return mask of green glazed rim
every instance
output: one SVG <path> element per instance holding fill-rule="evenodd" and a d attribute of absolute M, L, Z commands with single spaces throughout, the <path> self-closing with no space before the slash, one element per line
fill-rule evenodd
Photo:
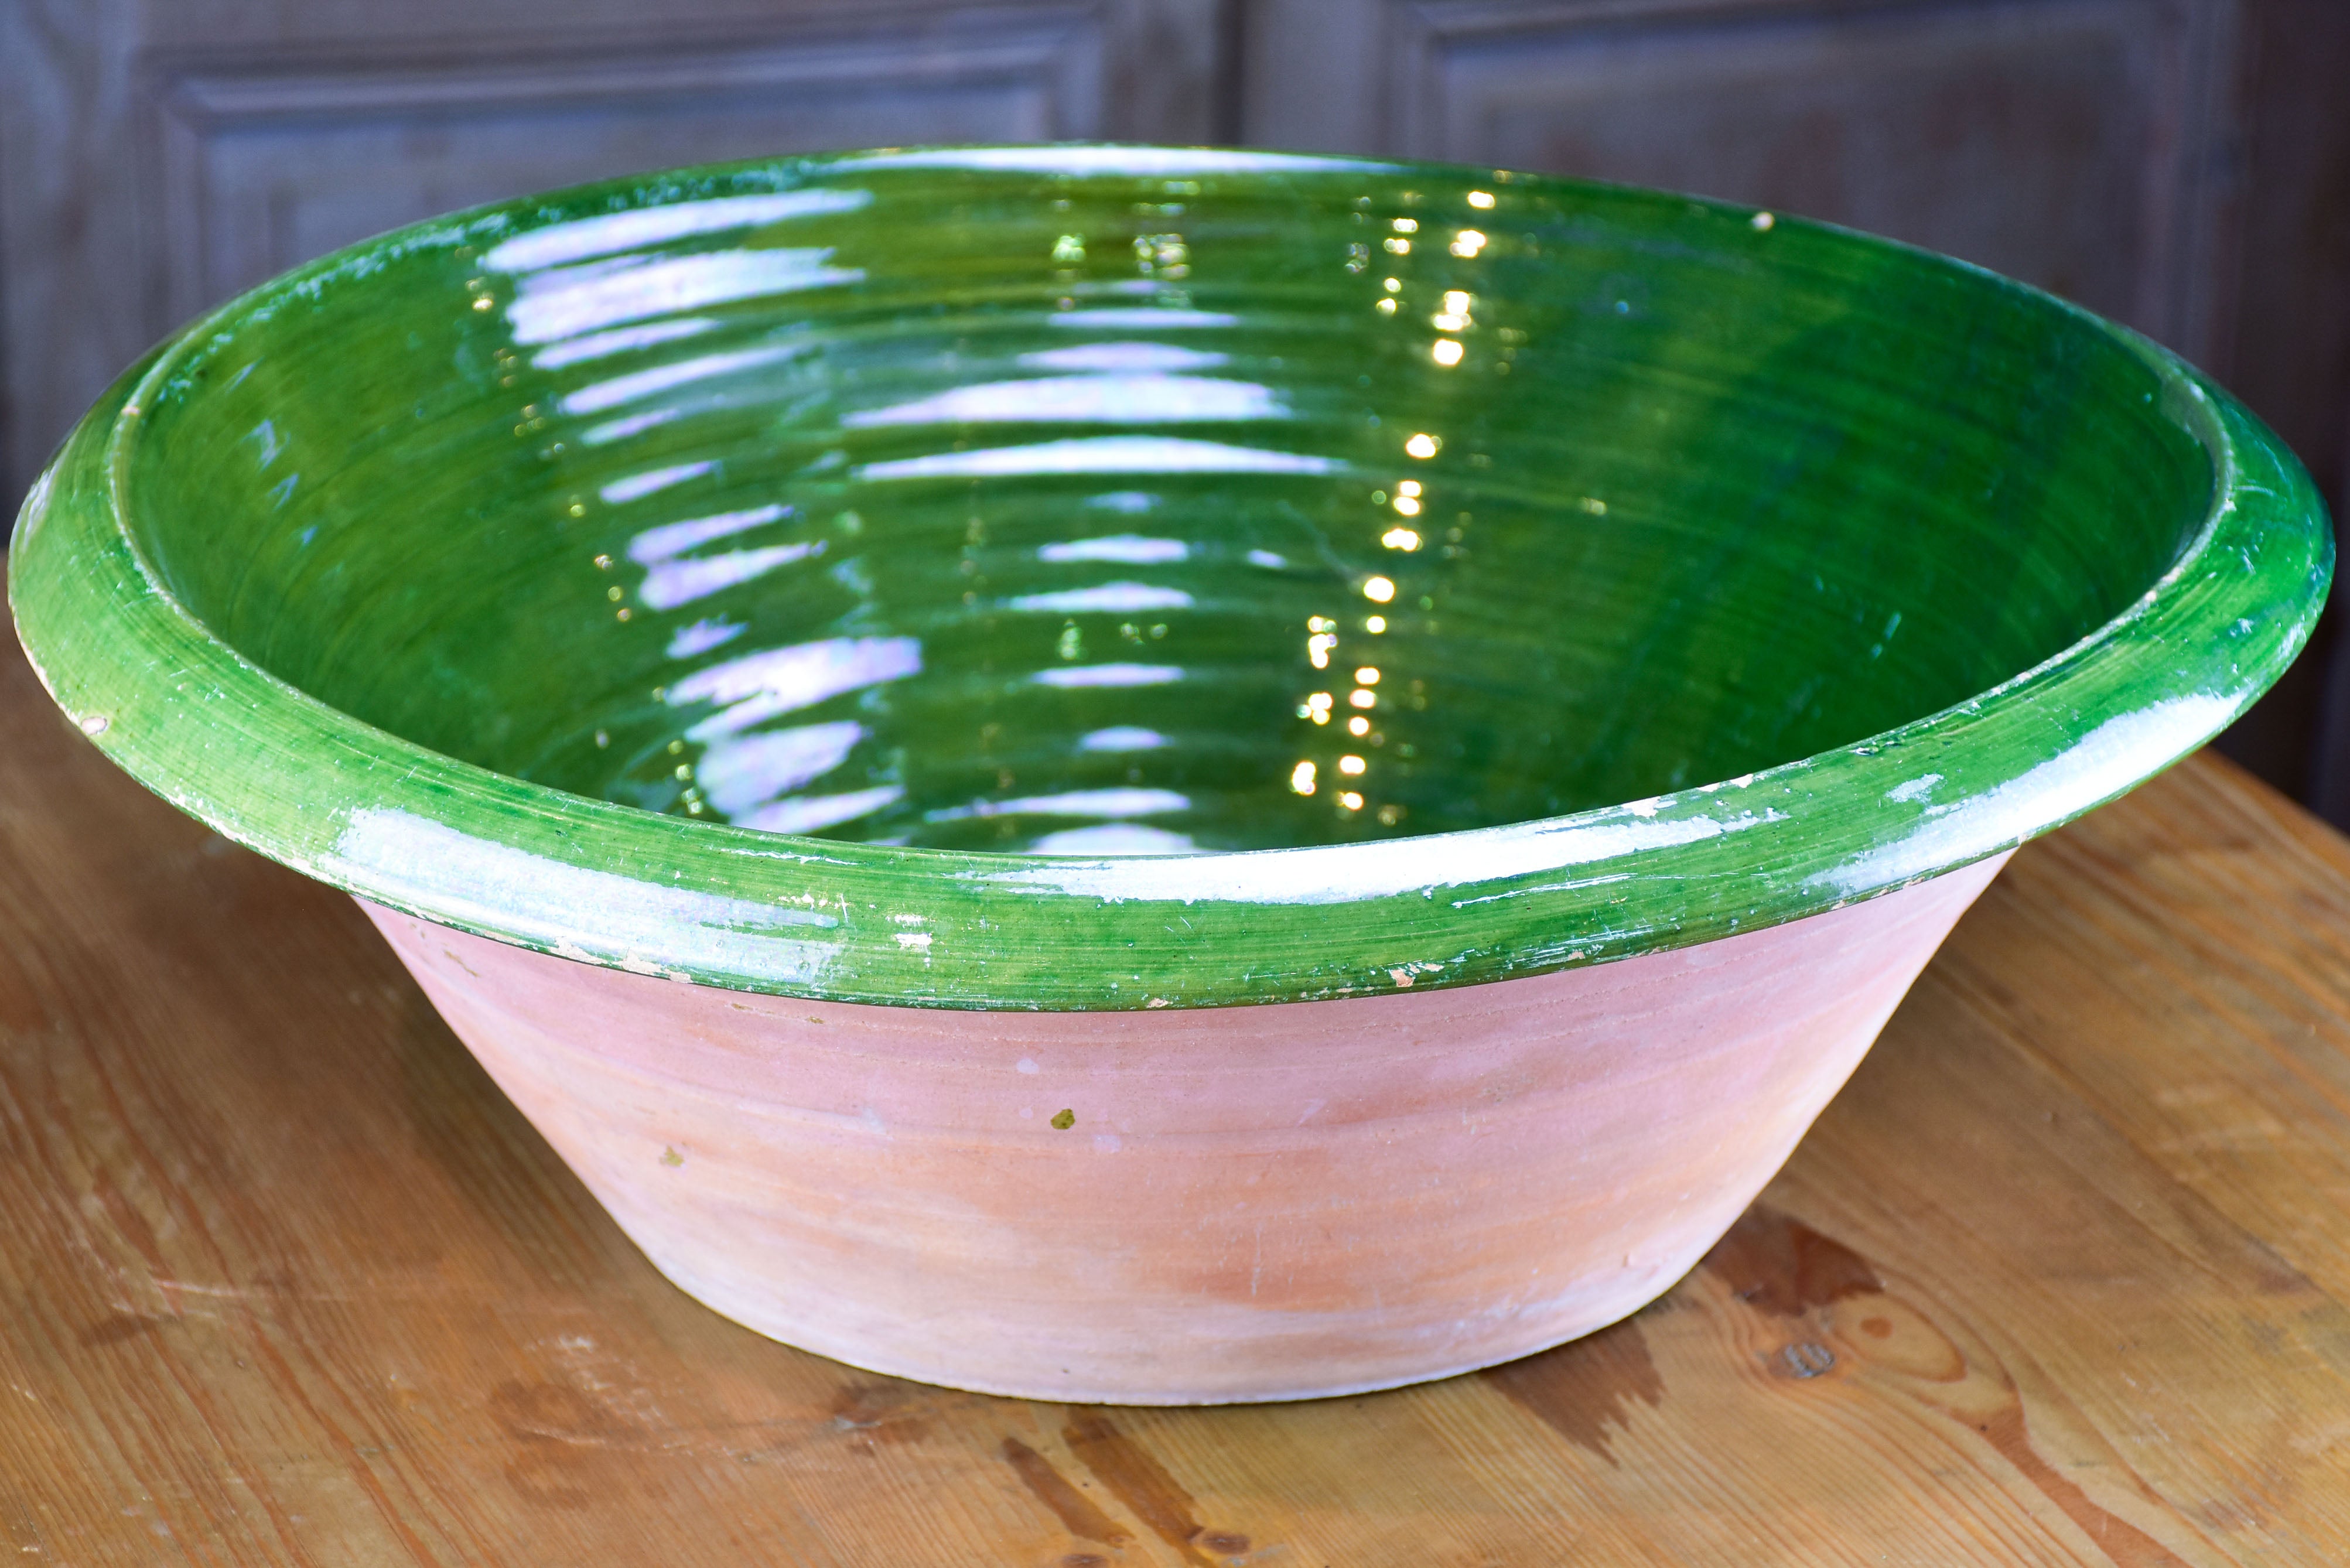
<path fill-rule="evenodd" d="M 130 455 L 148 408 L 193 349 L 272 302 L 360 279 L 402 252 L 503 238 L 555 222 L 725 189 L 748 165 L 622 181 L 484 208 L 392 233 L 298 269 L 198 320 L 128 372 L 76 429 L 24 503 L 9 565 L 10 598 L 26 649 L 57 704 L 117 765 L 217 832 L 330 885 L 433 922 L 584 962 L 741 990 L 860 1002 L 989 1009 L 1118 1010 L 1302 1001 L 1483 982 L 1690 945 L 1840 908 L 2005 851 L 2125 792 L 2217 734 L 2277 678 L 2308 639 L 2332 574 L 2332 534 L 2311 481 L 2280 441 L 2230 396 L 2173 355 L 2112 324 L 1965 265 L 1819 225 L 1775 221 L 1821 244 L 1865 248 L 1929 280 L 2053 307 L 2067 330 L 2108 338 L 2151 368 L 2166 417 L 2209 453 L 2210 507 L 2175 561 L 2140 598 L 2055 655 L 1962 701 L 1860 742 L 1702 787 L 1514 826 L 1296 848 L 1100 859 L 891 846 L 787 836 L 613 805 L 477 767 L 364 723 L 268 673 L 212 632 L 172 593 L 131 535 Z M 1198 150 L 1030 148 L 936 154 L 1070 181 L 1188 173 L 1244 181 L 1264 171 L 1365 171 L 1461 188 L 1492 171 Z M 1773 224 L 1749 209 L 1655 196 L 1655 210 L 1744 244 Z M 899 153 L 783 161 L 758 165 L 766 190 L 818 180 L 847 161 L 933 156 Z M 1571 181 L 1509 177 L 1568 198 L 1600 191 Z"/>

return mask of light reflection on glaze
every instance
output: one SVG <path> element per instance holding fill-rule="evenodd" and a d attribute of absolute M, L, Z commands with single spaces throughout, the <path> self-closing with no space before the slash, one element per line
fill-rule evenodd
<path fill-rule="evenodd" d="M 757 251 L 728 251 L 666 259 L 598 263 L 525 275 L 506 312 L 515 342 L 528 345 L 546 344 L 672 312 L 856 283 L 863 277 L 862 269 L 831 266 L 829 248 L 781 248 Z"/>
<path fill-rule="evenodd" d="M 710 805 L 726 818 L 736 819 L 837 768 L 867 732 L 862 724 L 851 720 L 719 738 L 707 746 L 695 767 L 698 783 Z"/>
<path fill-rule="evenodd" d="M 1095 587 L 1018 596 L 1005 601 L 1015 611 L 1070 614 L 1095 613 L 1128 613 L 1145 611 L 1186 609 L 1193 605 L 1192 596 L 1183 590 L 1133 582 L 1115 582 Z"/>
<path fill-rule="evenodd" d="M 671 637 L 665 651 L 666 657 L 674 660 L 688 659 L 730 642 L 749 629 L 744 624 L 705 618 L 680 628 Z"/>
<path fill-rule="evenodd" d="M 927 821 L 946 822 L 1004 815 L 1092 816 L 1115 819 L 1183 812 L 1191 808 L 1190 798 L 1175 791 L 1149 788 L 1109 788 L 978 802 L 971 805 L 936 809 L 924 814 Z"/>
<path fill-rule="evenodd" d="M 821 553 L 826 546 L 821 541 L 727 552 L 716 556 L 662 560 L 647 571 L 639 593 L 643 603 L 656 610 L 672 609 L 751 581 L 775 569 Z"/>
<path fill-rule="evenodd" d="M 603 411 L 691 384 L 791 359 L 804 351 L 800 346 L 782 345 L 764 348 L 711 355 L 674 362 L 597 382 L 564 396 L 560 405 L 566 413 L 581 414 Z"/>
<path fill-rule="evenodd" d="M 1033 445 L 939 453 L 866 464 L 853 472 L 862 481 L 948 478 L 990 478 L 1097 473 L 1251 473 L 1322 475 L 1342 471 L 1341 462 L 1309 453 L 1274 451 L 1205 441 L 1167 437 L 1107 436 L 1072 439 Z"/>
<path fill-rule="evenodd" d="M 675 202 L 551 224 L 501 243 L 484 256 L 484 265 L 500 272 L 529 272 L 663 244 L 695 235 L 735 230 L 805 217 L 848 213 L 870 204 L 871 195 L 866 191 L 817 189 Z"/>
<path fill-rule="evenodd" d="M 840 169 L 1019 171 L 1057 174 L 1173 178 L 1202 174 L 1261 174 L 1377 171 L 1390 166 L 1310 155 L 1228 149 L 1173 149 L 1131 146 L 1048 145 L 1004 148 L 951 148 L 852 155 L 840 161 Z"/>
<path fill-rule="evenodd" d="M 1164 565 L 1187 559 L 1191 547 L 1182 540 L 1122 535 L 1051 543 L 1037 548 L 1037 559 L 1047 563 L 1108 562 L 1128 565 Z"/>
<path fill-rule="evenodd" d="M 1113 753 L 1155 750 L 1170 744 L 1169 737 L 1156 731 L 1136 726 L 1113 726 L 1087 733 L 1078 741 L 1078 750 L 1085 752 Z"/>
<path fill-rule="evenodd" d="M 975 384 L 956 388 L 912 401 L 845 415 L 841 424 L 850 429 L 889 425 L 983 423 L 1099 423 L 1139 424 L 1279 420 L 1288 417 L 1285 404 L 1270 389 L 1253 383 L 1173 374 L 1104 374 Z"/>
<path fill-rule="evenodd" d="M 900 786 L 887 785 L 858 791 L 826 795 L 793 797 L 746 812 L 739 819 L 740 826 L 787 836 L 812 834 L 865 817 L 902 799 L 904 793 Z"/>
<path fill-rule="evenodd" d="M 1062 689 L 1121 688 L 1161 685 L 1182 680 L 1185 673 L 1180 667 L 1121 663 L 1038 670 L 1030 678 L 1038 684 Z"/>
<path fill-rule="evenodd" d="M 1045 317 L 1048 326 L 1061 329 L 1145 330 L 1229 327 L 1240 326 L 1240 317 L 1232 315 L 1170 306 L 1167 307 L 1106 307 L 1072 309 Z"/>
<path fill-rule="evenodd" d="M 617 504 L 639 499 L 712 472 L 718 466 L 712 461 L 704 460 L 661 466 L 606 483 L 599 487 L 598 495 L 605 503 Z"/>
<path fill-rule="evenodd" d="M 1060 829 L 1042 836 L 1025 846 L 1028 853 L 1046 856 L 1113 857 L 1201 854 L 1191 836 L 1144 824 L 1120 822 L 1079 828 Z"/>
<path fill-rule="evenodd" d="M 689 317 L 675 320 L 660 321 L 561 340 L 540 348 L 531 358 L 533 368 L 547 370 L 651 347 L 707 332 L 718 324 L 712 317 Z"/>
<path fill-rule="evenodd" d="M 835 695 L 914 675 L 922 668 L 920 643 L 910 637 L 831 639 L 754 652 L 697 671 L 668 689 L 668 701 L 678 707 L 710 701 L 726 705 L 720 713 L 700 722 L 684 732 L 689 738 L 702 742 L 731 734 L 778 715 L 812 706 Z"/>
<path fill-rule="evenodd" d="M 1018 361 L 1024 366 L 1064 371 L 1089 371 L 1124 373 L 1195 371 L 1223 366 L 1232 358 L 1228 354 L 1145 341 L 1115 341 L 1021 354 Z"/>
<path fill-rule="evenodd" d="M 732 536 L 791 516 L 793 509 L 779 503 L 657 525 L 639 533 L 627 546 L 628 558 L 646 566 L 663 561 L 704 544 Z"/>

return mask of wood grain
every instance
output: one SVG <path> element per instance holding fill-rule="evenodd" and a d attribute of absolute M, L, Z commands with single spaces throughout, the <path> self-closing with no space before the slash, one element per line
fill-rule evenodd
<path fill-rule="evenodd" d="M 0 1545 L 31 1563 L 548 1563 L 1523 1565 L 1562 1563 L 2329 1563 L 2350 1544 L 2350 846 L 2220 761 L 2204 757 L 2022 854 L 1975 909 L 1775 1185 L 1697 1272 L 1648 1312 L 1578 1344 L 1482 1376 L 1393 1394 L 1283 1407 L 1142 1412 L 1002 1401 L 870 1377 L 764 1341 L 696 1306 L 653 1274 L 448 1033 L 351 903 L 211 836 L 111 773 L 57 717 L 13 653 L 0 667 Z"/>

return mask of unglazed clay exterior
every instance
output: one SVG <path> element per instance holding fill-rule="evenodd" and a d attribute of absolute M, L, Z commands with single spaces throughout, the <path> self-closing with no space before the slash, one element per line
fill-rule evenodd
<path fill-rule="evenodd" d="M 757 997 L 585 967 L 367 907 L 436 1007 L 654 1264 L 703 1303 L 766 1334 L 877 1372 L 1040 1399 L 1159 1404 L 1298 1398 L 1377 1388 L 1498 1364 L 1622 1318 L 1678 1280 L 1742 1210 L 1850 1073 L 1948 929 L 2004 862 L 2002 856 L 1871 903 L 1700 946 L 1492 985 L 1288 1005 L 1103 1014 L 920 1010 Z"/>

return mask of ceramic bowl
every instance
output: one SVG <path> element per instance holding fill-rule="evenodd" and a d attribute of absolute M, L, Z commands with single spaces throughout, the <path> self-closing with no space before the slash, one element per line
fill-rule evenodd
<path fill-rule="evenodd" d="M 1624 1316 L 1686 1271 L 1779 1166 L 2005 852 L 2178 759 L 2235 717 L 2304 641 L 2331 570 L 2329 535 L 2305 475 L 2235 401 L 2162 349 L 2044 296 L 1953 262 L 1766 213 L 1506 172 L 1247 152 L 1060 148 L 889 151 L 689 171 L 512 202 L 400 231 L 289 274 L 192 325 L 127 374 L 74 434 L 25 504 L 10 569 L 20 634 L 58 704 L 122 768 L 228 836 L 358 896 L 453 1027 L 652 1262 L 691 1293 L 762 1333 L 883 1373 L 1048 1399 L 1188 1402 L 1332 1395 L 1508 1360 Z"/>

